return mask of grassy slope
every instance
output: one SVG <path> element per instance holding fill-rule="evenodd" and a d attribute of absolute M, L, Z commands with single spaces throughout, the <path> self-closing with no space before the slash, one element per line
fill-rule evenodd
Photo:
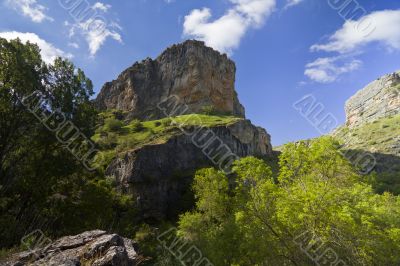
<path fill-rule="evenodd" d="M 358 150 L 367 151 L 373 153 L 377 163 L 375 170 L 377 171 L 376 176 L 370 180 L 370 182 L 376 191 L 380 193 L 387 191 L 399 195 L 400 193 L 400 115 L 396 115 L 396 116 L 380 119 L 368 124 L 362 125 L 355 128 L 349 128 L 344 126 L 336 130 L 333 134 L 336 137 L 344 144 L 344 148 L 350 150 Z"/>
<path fill-rule="evenodd" d="M 231 124 L 243 119 L 238 117 L 198 114 L 183 115 L 176 117 L 150 121 L 146 121 L 142 122 L 135 120 L 129 122 L 118 120 L 119 115 L 117 111 L 109 111 L 99 114 L 99 124 L 95 134 L 92 139 L 95 142 L 100 146 L 102 159 L 100 165 L 104 170 L 114 157 L 120 154 L 130 150 L 136 149 L 145 145 L 164 143 L 173 136 L 182 132 L 177 126 L 182 125 L 183 127 L 196 126 L 213 127 Z M 121 127 L 109 128 L 107 121 L 113 120 L 121 123 Z"/>
<path fill-rule="evenodd" d="M 354 128 L 350 128 L 343 126 L 337 129 L 333 134 L 337 138 L 349 149 L 357 149 L 384 154 L 396 155 L 396 146 L 400 147 L 400 115 L 392 117 L 377 120 L 372 123 L 367 124 Z"/>

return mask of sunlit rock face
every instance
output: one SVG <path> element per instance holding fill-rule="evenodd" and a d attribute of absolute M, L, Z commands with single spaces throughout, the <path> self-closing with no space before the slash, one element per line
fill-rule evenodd
<path fill-rule="evenodd" d="M 347 126 L 354 127 L 363 124 L 372 122 L 380 118 L 398 114 L 400 113 L 400 72 L 396 72 L 392 74 L 386 75 L 374 81 L 361 90 L 346 102 L 346 115 L 347 117 L 346 122 Z"/>
<path fill-rule="evenodd" d="M 161 55 L 154 60 L 149 58 L 135 64 L 121 73 L 117 79 L 104 85 L 95 102 L 99 109 L 117 109 L 129 112 L 129 117 L 144 120 L 158 119 L 167 116 L 156 107 L 159 103 L 164 101 L 173 95 L 177 97 L 180 102 L 187 105 L 186 113 L 199 113 L 205 108 L 211 109 L 216 113 L 233 115 L 241 117 L 245 116 L 244 108 L 239 102 L 234 85 L 236 68 L 234 62 L 225 55 L 205 46 L 203 42 L 195 41 L 187 41 L 181 44 L 174 45 L 165 50 Z"/>

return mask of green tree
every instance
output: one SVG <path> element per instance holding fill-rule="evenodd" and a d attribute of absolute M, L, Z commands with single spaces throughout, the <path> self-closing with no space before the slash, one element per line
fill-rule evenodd
<path fill-rule="evenodd" d="M 400 198 L 387 193 L 382 195 L 375 194 L 370 186 L 364 183 L 353 167 L 340 153 L 338 143 L 328 136 L 312 141 L 286 145 L 280 157 L 280 170 L 278 182 L 274 182 L 270 168 L 263 161 L 250 157 L 237 161 L 233 169 L 235 175 L 233 180 L 214 169 L 202 170 L 196 176 L 193 188 L 197 199 L 196 209 L 181 216 L 179 223 L 180 235 L 196 244 L 215 265 L 312 265 L 311 257 L 320 264 L 324 258 L 330 263 L 338 263 L 342 260 L 348 265 L 397 265 L 400 261 L 400 256 L 397 251 L 400 244 Z"/>
<path fill-rule="evenodd" d="M 39 47 L 30 43 L 24 44 L 17 40 L 8 41 L 0 38 L 0 240 L 0 247 L 9 247 L 20 243 L 21 237 L 33 230 L 40 229 L 50 237 L 56 237 L 65 234 L 78 233 L 86 229 L 101 228 L 124 232 L 131 230 L 134 212 L 132 199 L 118 194 L 100 173 L 89 173 L 77 159 L 59 142 L 54 133 L 47 129 L 43 123 L 50 120 L 39 121 L 23 104 L 38 108 L 38 114 L 52 115 L 56 111 L 61 114 L 74 125 L 89 139 L 93 134 L 96 117 L 96 113 L 90 101 L 93 91 L 91 82 L 80 69 L 76 69 L 72 63 L 58 57 L 53 64 L 47 65 L 41 60 Z M 34 96 L 42 96 L 46 101 L 42 102 Z"/>

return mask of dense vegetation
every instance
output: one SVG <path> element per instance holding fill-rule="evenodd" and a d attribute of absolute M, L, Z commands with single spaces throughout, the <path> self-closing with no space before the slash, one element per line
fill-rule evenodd
<path fill-rule="evenodd" d="M 332 139 L 325 137 L 308 143 L 304 142 L 286 145 L 280 157 L 280 170 L 278 182 L 274 181 L 270 167 L 261 160 L 254 158 L 243 158 L 234 165 L 235 177 L 229 177 L 214 169 L 205 169 L 197 172 L 193 186 L 197 198 L 196 209 L 181 216 L 179 223 L 180 235 L 196 244 L 201 251 L 216 265 L 312 265 L 310 258 L 322 265 L 399 265 L 400 258 L 400 198 L 387 193 L 380 195 L 374 193 L 370 185 L 363 183 L 361 178 L 339 150 L 339 144 Z M 229 181 L 233 178 L 234 185 Z"/>
<path fill-rule="evenodd" d="M 0 248 L 5 248 L 20 244 L 21 237 L 39 228 L 49 237 L 57 237 L 69 234 L 75 234 L 89 229 L 100 228 L 126 232 L 132 228 L 133 213 L 132 200 L 128 197 L 117 193 L 108 181 L 96 172 L 89 172 L 74 156 L 67 148 L 70 143 L 61 143 L 54 134 L 45 125 L 55 126 L 56 118 L 52 115 L 56 111 L 63 114 L 67 120 L 73 123 L 88 138 L 94 134 L 97 114 L 89 99 L 93 95 L 92 84 L 82 71 L 66 60 L 58 59 L 50 66 L 43 63 L 37 46 L 32 44 L 22 44 L 19 40 L 11 41 L 0 39 L 0 211 Z M 50 118 L 41 120 L 34 116 L 21 101 L 33 95 L 41 95 L 46 99 L 45 103 L 32 101 L 32 105 L 39 115 Z"/>

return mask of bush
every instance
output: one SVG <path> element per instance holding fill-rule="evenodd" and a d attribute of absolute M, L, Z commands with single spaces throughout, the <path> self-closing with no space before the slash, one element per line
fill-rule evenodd
<path fill-rule="evenodd" d="M 208 115 L 216 115 L 217 113 L 217 112 L 214 106 L 203 106 L 201 109 L 201 113 Z"/>
<path fill-rule="evenodd" d="M 172 119 L 170 118 L 165 118 L 167 119 L 163 119 L 162 122 L 161 122 L 164 127 L 167 127 L 171 125 L 172 123 Z"/>
<path fill-rule="evenodd" d="M 138 120 L 134 120 L 130 123 L 131 125 L 131 129 L 133 133 L 134 131 L 134 133 L 142 131 L 144 128 L 143 123 Z"/>
<path fill-rule="evenodd" d="M 105 120 L 105 124 L 104 126 L 107 131 L 116 132 L 121 131 L 121 130 L 124 125 L 125 124 L 121 121 L 114 118 L 108 118 Z"/>
<path fill-rule="evenodd" d="M 103 149 L 110 149 L 115 148 L 118 142 L 117 135 L 114 133 L 110 133 L 102 137 L 98 142 L 99 146 Z"/>

